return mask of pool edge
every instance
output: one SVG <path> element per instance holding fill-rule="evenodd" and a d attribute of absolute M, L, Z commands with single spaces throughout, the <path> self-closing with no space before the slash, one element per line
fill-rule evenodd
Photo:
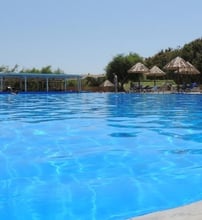
<path fill-rule="evenodd" d="M 201 201 L 195 202 L 188 205 L 183 206 L 175 208 L 162 211 L 156 212 L 141 216 L 128 219 L 129 220 L 201 220 L 202 218 L 202 199 Z"/>

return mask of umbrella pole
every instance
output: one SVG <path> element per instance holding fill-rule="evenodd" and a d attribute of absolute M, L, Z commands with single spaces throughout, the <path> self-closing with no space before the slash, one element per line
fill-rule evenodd
<path fill-rule="evenodd" d="M 154 78 L 154 88 L 156 85 L 156 75 Z"/>
<path fill-rule="evenodd" d="M 177 88 L 177 92 L 180 93 L 181 92 L 180 79 L 181 81 L 180 76 L 181 75 L 178 75 L 178 79 Z"/>
<path fill-rule="evenodd" d="M 140 76 L 138 76 L 138 86 L 139 92 L 141 92 L 141 88 L 140 85 L 141 87 L 140 82 Z"/>

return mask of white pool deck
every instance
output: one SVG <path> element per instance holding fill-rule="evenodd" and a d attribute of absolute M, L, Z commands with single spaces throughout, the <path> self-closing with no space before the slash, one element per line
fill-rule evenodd
<path fill-rule="evenodd" d="M 131 220 L 202 220 L 202 201 L 201 201 L 194 203 L 184 206 L 176 208 L 158 212 L 153 213 L 141 216 L 134 218 L 128 219 Z"/>

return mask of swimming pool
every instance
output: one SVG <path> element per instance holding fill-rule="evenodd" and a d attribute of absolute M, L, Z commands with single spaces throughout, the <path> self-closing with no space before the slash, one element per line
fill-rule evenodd
<path fill-rule="evenodd" d="M 102 93 L 79 93 L 77 94 L 39 94 L 0 95 L 0 219 L 15 220 L 121 220 L 155 211 L 174 207 L 202 199 L 202 108 L 202 95 L 168 94 L 124 94 Z"/>

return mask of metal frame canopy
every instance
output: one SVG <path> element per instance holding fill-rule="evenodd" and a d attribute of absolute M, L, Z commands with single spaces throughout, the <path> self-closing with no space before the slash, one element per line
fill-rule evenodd
<path fill-rule="evenodd" d="M 27 79 L 31 78 L 46 79 L 46 90 L 48 93 L 49 89 L 49 84 L 48 86 L 49 79 L 65 79 L 63 80 L 72 79 L 77 79 L 78 92 L 79 91 L 81 90 L 81 83 L 80 83 L 82 76 L 78 74 L 54 74 L 36 73 L 0 73 L 0 90 L 3 91 L 3 89 L 4 79 L 9 78 L 15 78 L 24 79 L 24 90 L 26 93 L 27 89 Z M 65 82 L 65 89 L 66 87 L 66 80 Z"/>

